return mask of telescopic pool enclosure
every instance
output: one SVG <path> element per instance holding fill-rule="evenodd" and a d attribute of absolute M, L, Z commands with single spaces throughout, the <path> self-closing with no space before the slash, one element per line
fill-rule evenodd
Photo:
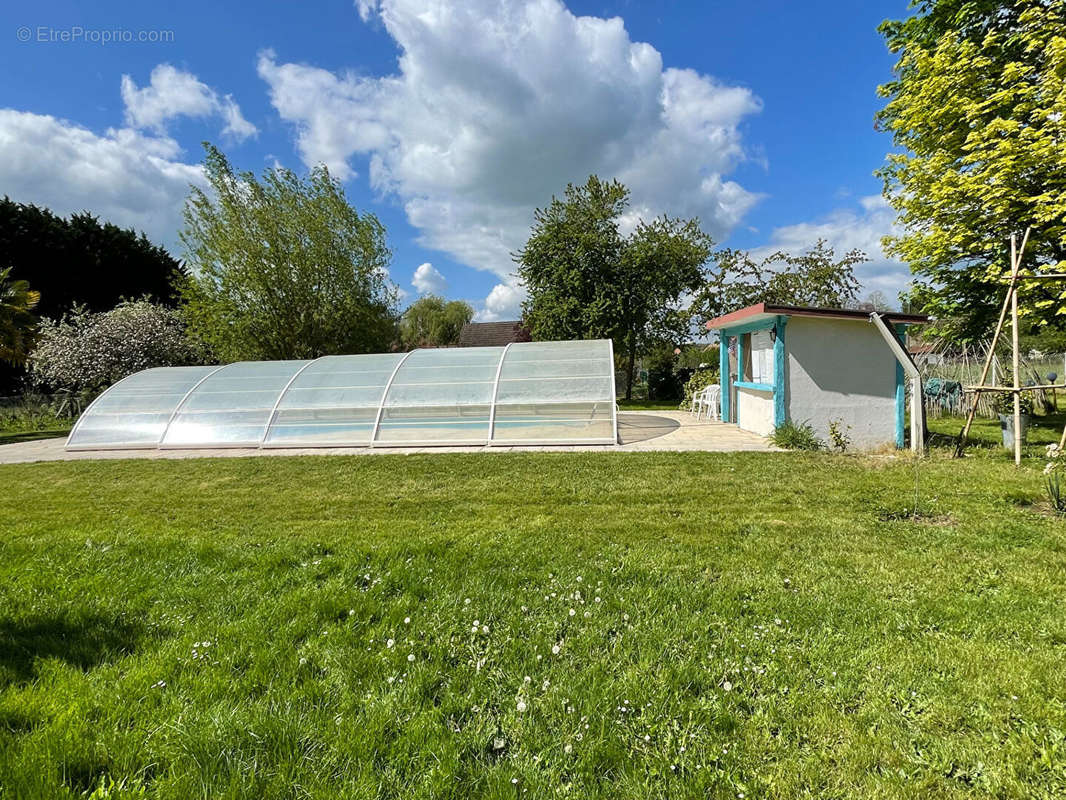
<path fill-rule="evenodd" d="M 608 340 L 515 343 L 502 347 L 418 349 L 407 353 L 328 356 L 312 360 L 234 363 L 218 367 L 162 367 L 134 373 L 106 390 L 84 412 L 67 439 L 67 450 L 125 449 L 343 447 L 462 445 L 514 445 L 617 444 L 618 438 L 612 343 Z"/>

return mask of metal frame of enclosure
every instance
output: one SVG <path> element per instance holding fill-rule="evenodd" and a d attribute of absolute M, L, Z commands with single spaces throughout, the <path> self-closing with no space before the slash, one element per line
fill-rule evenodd
<path fill-rule="evenodd" d="M 418 349 L 407 353 L 328 356 L 312 360 L 231 363 L 225 366 L 152 368 L 126 377 L 100 395 L 82 415 L 68 437 L 67 450 L 144 449 L 480 446 L 617 444 L 618 439 L 613 350 L 611 340 L 515 343 L 500 347 Z"/>

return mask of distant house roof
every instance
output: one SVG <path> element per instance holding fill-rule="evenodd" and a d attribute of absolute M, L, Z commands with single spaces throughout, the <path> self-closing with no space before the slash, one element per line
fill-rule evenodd
<path fill-rule="evenodd" d="M 502 346 L 516 342 L 526 342 L 531 341 L 531 334 L 521 321 L 500 321 L 502 322 L 466 323 L 461 330 L 459 338 L 459 347 Z"/>
<path fill-rule="evenodd" d="M 849 309 L 805 307 L 759 303 L 718 317 L 707 322 L 705 327 L 709 330 L 727 328 L 737 325 L 768 320 L 776 316 L 794 316 L 854 319 L 859 320 L 868 319 L 872 311 Z M 898 312 L 886 312 L 881 315 L 889 324 L 915 324 L 927 322 L 929 317 L 922 315 L 906 314 Z"/>

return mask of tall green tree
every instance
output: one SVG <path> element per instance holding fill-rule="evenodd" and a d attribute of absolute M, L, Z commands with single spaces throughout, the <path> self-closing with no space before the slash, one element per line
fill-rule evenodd
<path fill-rule="evenodd" d="M 29 353 L 37 320 L 32 312 L 40 300 L 40 293 L 30 288 L 29 281 L 12 278 L 13 269 L 8 267 L 0 270 L 0 360 L 16 366 L 24 364 Z"/>
<path fill-rule="evenodd" d="M 442 297 L 434 295 L 426 295 L 413 302 L 402 314 L 399 326 L 401 342 L 405 348 L 450 346 L 458 344 L 462 327 L 471 321 L 475 310 L 467 303 L 462 301 L 445 301 Z"/>
<path fill-rule="evenodd" d="M 659 343 L 687 339 L 692 313 L 682 306 L 684 296 L 699 286 L 703 267 L 714 244 L 695 219 L 683 220 L 663 216 L 647 222 L 641 221 L 627 237 L 618 228 L 629 203 L 629 191 L 618 181 L 602 181 L 593 174 L 584 185 L 568 185 L 562 199 L 553 197 L 549 207 L 535 211 L 535 222 L 528 242 L 515 256 L 518 275 L 529 295 L 524 305 L 524 319 L 535 340 L 610 338 L 625 365 L 627 399 L 631 398 L 637 357 Z"/>
<path fill-rule="evenodd" d="M 38 312 L 41 316 L 60 317 L 76 304 L 93 311 L 109 311 L 123 298 L 148 295 L 161 302 L 174 302 L 173 275 L 182 265 L 163 248 L 149 241 L 144 234 L 101 221 L 89 212 L 76 213 L 64 218 L 45 208 L 16 202 L 5 196 L 0 202 L 0 264 L 12 267 L 12 278 L 29 280 L 41 296 Z"/>
<path fill-rule="evenodd" d="M 100 220 L 87 211 L 62 217 L 45 208 L 4 197 L 0 201 L 0 265 L 11 268 L 11 280 L 28 280 L 41 297 L 35 312 L 40 316 L 58 318 L 79 304 L 93 311 L 105 311 L 112 308 L 124 297 L 148 295 L 165 303 L 174 303 L 173 275 L 181 269 L 181 264 L 164 249 L 148 240 L 144 234 Z M 22 365 L 2 363 L 0 367 L 0 395 L 12 391 L 25 375 Z"/>
<path fill-rule="evenodd" d="M 898 212 L 903 234 L 886 239 L 887 249 L 909 264 L 917 280 L 911 299 L 924 310 L 955 324 L 946 329 L 956 337 L 971 339 L 987 335 L 1004 293 L 1003 276 L 1009 272 L 1009 236 L 1033 226 L 1024 266 L 1036 270 L 1066 261 L 1066 5 L 1048 0 L 920 0 L 915 16 L 880 26 L 891 51 L 899 55 L 894 80 L 879 88 L 887 103 L 878 116 L 878 125 L 891 133 L 900 152 L 890 154 L 880 172 L 886 197 Z M 1028 307 L 1043 321 L 1061 321 L 1066 313 L 1066 285 L 1027 286 Z"/>
<path fill-rule="evenodd" d="M 789 305 L 835 308 L 851 307 L 856 304 L 860 285 L 854 274 L 854 266 L 869 260 L 862 251 L 852 250 L 839 257 L 824 240 L 819 239 L 810 249 L 796 254 L 779 251 L 761 259 L 754 259 L 749 252 L 726 249 L 715 252 L 713 258 L 714 266 L 708 270 L 706 279 L 695 296 L 693 306 L 703 318 L 711 318 L 760 302 Z"/>
<path fill-rule="evenodd" d="M 373 214 L 357 212 L 346 200 L 343 190 L 324 166 L 315 167 L 305 179 L 286 169 L 269 170 L 260 178 L 249 172 L 235 173 L 223 153 L 206 143 L 205 167 L 212 194 L 193 188 L 184 210 L 185 226 L 181 234 L 191 275 L 180 287 L 189 333 L 206 344 L 219 360 L 298 359 L 331 354 L 381 352 L 394 343 L 397 293 L 386 275 L 391 253 L 386 244 L 384 227 Z"/>

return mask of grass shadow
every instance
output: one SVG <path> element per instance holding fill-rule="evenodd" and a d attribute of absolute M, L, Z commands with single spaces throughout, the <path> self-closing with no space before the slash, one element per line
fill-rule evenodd
<path fill-rule="evenodd" d="M 36 677 L 38 660 L 55 658 L 81 670 L 87 670 L 131 653 L 136 649 L 143 633 L 139 626 L 112 618 L 97 615 L 77 618 L 55 617 L 39 617 L 26 620 L 0 620 L 0 686 L 31 681 Z"/>
<path fill-rule="evenodd" d="M 53 430 L 21 431 L 17 432 L 0 432 L 0 445 L 39 440 L 65 437 L 69 435 L 69 429 L 55 429 Z"/>

